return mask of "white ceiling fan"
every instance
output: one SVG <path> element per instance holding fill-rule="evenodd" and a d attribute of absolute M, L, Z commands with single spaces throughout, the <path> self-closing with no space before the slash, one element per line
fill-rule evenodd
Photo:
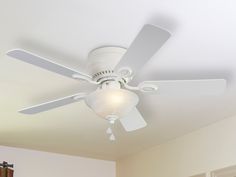
<path fill-rule="evenodd" d="M 223 79 L 186 80 L 147 81 L 143 81 L 136 87 L 130 86 L 129 83 L 135 75 L 145 64 L 161 47 L 168 39 L 170 37 L 170 33 L 158 27 L 149 24 L 144 26 L 136 38 L 128 49 L 117 47 L 104 47 L 98 48 L 90 52 L 88 56 L 88 69 L 87 73 L 82 73 L 78 71 L 56 63 L 21 49 L 14 49 L 7 52 L 7 55 L 12 57 L 48 70 L 68 77 L 74 79 L 83 80 L 87 81 L 89 85 L 93 84 L 97 85 L 97 89 L 91 93 L 79 93 L 69 96 L 20 110 L 19 112 L 26 114 L 35 114 L 75 102 L 85 100 L 86 103 L 96 114 L 112 123 L 119 119 L 120 121 L 126 131 L 132 131 L 146 126 L 147 124 L 136 107 L 139 100 L 138 96 L 134 93 L 135 91 L 148 92 L 152 92 L 162 94 L 167 94 L 178 93 L 180 91 L 185 94 L 193 93 L 194 94 L 218 94 L 224 92 L 226 85 L 226 81 Z"/>

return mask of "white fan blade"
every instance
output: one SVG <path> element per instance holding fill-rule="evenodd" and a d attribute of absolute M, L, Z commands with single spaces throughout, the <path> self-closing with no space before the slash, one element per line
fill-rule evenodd
<path fill-rule="evenodd" d="M 62 106 L 79 101 L 83 99 L 87 94 L 83 93 L 78 93 L 80 94 L 77 94 L 69 96 L 59 99 L 44 103 L 30 107 L 21 110 L 18 112 L 25 114 L 34 114 L 46 111 Z"/>
<path fill-rule="evenodd" d="M 137 108 L 134 108 L 128 115 L 124 117 L 119 119 L 121 123 L 125 130 L 129 132 L 132 131 L 139 129 L 140 129 L 146 126 L 147 124 L 140 113 Z"/>
<path fill-rule="evenodd" d="M 157 87 L 157 91 L 154 91 L 158 94 L 163 95 L 216 95 L 221 94 L 225 91 L 226 87 L 226 80 L 224 79 L 204 79 L 202 80 L 175 80 L 155 81 L 146 81 L 142 82 L 139 86 L 151 85 L 155 85 Z"/>
<path fill-rule="evenodd" d="M 7 52 L 7 55 L 25 62 L 42 68 L 59 74 L 72 78 L 75 74 L 78 78 L 79 74 L 82 78 L 88 79 L 86 80 L 91 80 L 91 77 L 88 75 L 69 68 L 67 67 L 56 63 L 44 58 L 37 55 L 29 52 L 22 49 L 14 49 Z"/>
<path fill-rule="evenodd" d="M 129 68 L 131 69 L 133 74 L 134 74 L 139 71 L 148 60 L 157 52 L 168 39 L 170 37 L 170 33 L 167 31 L 155 26 L 149 24 L 144 26 L 126 52 L 120 61 L 117 65 L 115 69 L 116 71 L 120 71 L 118 70 L 124 68 Z"/>

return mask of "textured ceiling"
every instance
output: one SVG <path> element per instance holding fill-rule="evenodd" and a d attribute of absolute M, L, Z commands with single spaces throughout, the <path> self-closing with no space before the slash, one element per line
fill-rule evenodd
<path fill-rule="evenodd" d="M 24 0 L 18 1 L 9 0 L 0 2 L 0 102 L 0 145 L 11 146 L 106 159 L 116 159 L 166 141 L 217 121 L 236 114 L 236 95 L 235 91 L 236 61 L 236 37 L 235 33 L 236 29 L 235 10 L 236 4 L 235 0 L 200 0 L 196 1 L 184 0 L 102 0 L 98 1 L 90 0 Z M 227 92 L 221 96 L 187 97 L 183 95 L 172 96 L 144 95 L 140 94 L 140 102 L 138 106 L 149 125 L 144 129 L 129 133 L 125 132 L 119 123 L 115 126 L 117 141 L 109 142 L 105 132 L 108 123 L 99 118 L 82 102 L 73 104 L 47 112 L 31 116 L 24 115 L 17 113 L 19 109 L 53 99 L 66 96 L 85 89 L 85 83 L 76 81 L 32 66 L 16 60 L 11 59 L 5 55 L 6 51 L 13 48 L 23 48 L 73 68 L 82 70 L 86 69 L 85 64 L 88 52 L 97 47 L 107 45 L 115 45 L 128 47 L 143 25 L 149 23 L 154 24 L 170 30 L 172 36 L 162 49 L 146 64 L 135 79 L 134 83 L 144 80 L 163 79 L 190 79 L 213 78 L 225 78 L 228 82 Z"/>

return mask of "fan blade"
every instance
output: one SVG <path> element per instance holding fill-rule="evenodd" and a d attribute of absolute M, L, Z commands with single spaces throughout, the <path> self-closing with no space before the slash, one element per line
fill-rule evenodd
<path fill-rule="evenodd" d="M 47 59 L 43 58 L 39 56 L 29 52 L 22 49 L 14 49 L 7 52 L 7 55 L 16 59 L 18 59 L 25 62 L 42 68 L 59 74 L 72 78 L 73 78 L 74 75 L 78 76 L 76 77 L 81 76 L 83 80 L 83 78 L 89 80 L 91 80 L 91 77 L 88 75 L 69 68 L 65 66 L 58 64 Z"/>
<path fill-rule="evenodd" d="M 220 94 L 224 92 L 226 88 L 226 80 L 224 79 L 204 79 L 202 80 L 175 80 L 155 81 L 145 81 L 139 84 L 139 88 L 141 85 L 141 87 L 147 85 L 153 85 L 158 87 L 157 91 L 154 91 L 158 94 L 163 95 L 215 95 Z"/>
<path fill-rule="evenodd" d="M 145 127 L 147 124 L 140 113 L 137 108 L 134 108 L 128 115 L 124 117 L 119 119 L 121 123 L 125 130 L 129 132 L 132 131 Z"/>
<path fill-rule="evenodd" d="M 167 31 L 155 26 L 149 24 L 144 26 L 126 52 L 116 67 L 115 70 L 119 72 L 119 69 L 126 68 L 130 68 L 132 71 L 133 75 L 143 67 L 143 66 L 162 46 L 168 39 L 170 37 L 170 33 Z"/>
<path fill-rule="evenodd" d="M 44 103 L 30 107 L 21 110 L 18 112 L 25 114 L 34 114 L 46 111 L 62 106 L 79 101 L 83 99 L 87 94 L 83 93 L 78 93 L 80 94 L 77 94 L 69 96 L 59 99 Z"/>

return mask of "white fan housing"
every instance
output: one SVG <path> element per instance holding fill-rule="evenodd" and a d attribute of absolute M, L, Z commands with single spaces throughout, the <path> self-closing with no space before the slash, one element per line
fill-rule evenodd
<path fill-rule="evenodd" d="M 90 52 L 88 56 L 87 72 L 83 73 L 79 71 L 62 65 L 22 49 L 14 49 L 7 52 L 8 56 L 42 68 L 73 79 L 83 80 L 88 82 L 88 87 L 92 85 L 97 85 L 97 89 L 90 93 L 79 93 L 69 96 L 30 107 L 20 110 L 21 113 L 28 114 L 34 114 L 46 111 L 79 101 L 84 100 L 89 107 L 99 116 L 111 122 L 113 122 L 118 119 L 126 131 L 133 131 L 145 127 L 147 124 L 136 107 L 139 101 L 139 99 L 135 92 L 150 92 L 163 95 L 180 94 L 191 94 L 195 95 L 204 94 L 219 94 L 224 92 L 226 85 L 226 81 L 222 79 L 182 80 L 152 81 L 143 81 L 136 86 L 130 86 L 129 83 L 150 58 L 166 43 L 170 36 L 169 32 L 161 28 L 148 24 L 143 27 L 130 46 L 126 49 L 121 47 L 109 46 L 97 48 Z"/>

